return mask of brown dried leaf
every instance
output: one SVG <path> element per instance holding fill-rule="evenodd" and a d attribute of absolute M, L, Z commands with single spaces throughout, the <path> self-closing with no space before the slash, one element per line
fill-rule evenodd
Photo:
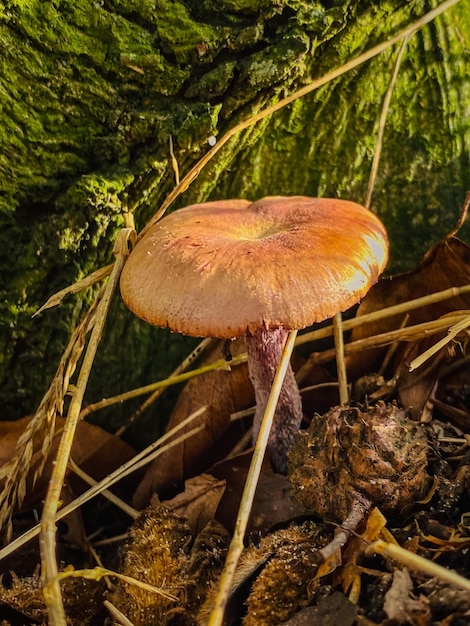
<path fill-rule="evenodd" d="M 394 305 L 450 288 L 462 286 L 470 283 L 470 247 L 459 239 L 452 237 L 440 242 L 426 253 L 420 265 L 412 271 L 381 280 L 371 289 L 358 308 L 357 317 Z M 468 309 L 470 305 L 470 295 L 455 297 L 410 311 L 407 326 L 438 318 L 452 311 Z M 403 318 L 395 316 L 383 319 L 367 325 L 356 327 L 352 332 L 351 341 L 399 328 Z M 373 364 L 366 362 L 367 370 L 372 371 L 377 368 L 384 350 L 370 351 L 369 357 L 365 359 L 365 353 L 349 358 L 351 369 L 358 368 L 367 373 L 359 361 L 372 359 Z"/>
<path fill-rule="evenodd" d="M 293 497 L 290 481 L 286 476 L 273 472 L 269 463 L 265 461 L 263 465 L 254 500 L 246 532 L 258 531 L 265 532 L 276 524 L 285 522 L 299 516 L 305 515 L 306 509 Z M 226 488 L 221 500 L 216 517 L 231 533 L 234 529 L 238 510 L 252 456 L 252 452 L 246 452 L 235 457 L 219 462 L 211 468 L 210 473 L 217 478 L 226 480 Z"/>
<path fill-rule="evenodd" d="M 207 410 L 203 412 L 200 419 L 205 426 L 203 430 L 167 452 L 162 454 L 155 463 L 151 464 L 142 482 L 134 495 L 134 505 L 138 508 L 145 506 L 153 493 L 159 493 L 165 488 L 182 482 L 185 478 L 206 469 L 216 460 L 221 459 L 226 451 L 218 449 L 216 445 L 229 427 L 231 414 L 254 404 L 254 392 L 249 378 L 246 364 L 229 369 L 229 361 L 226 370 L 218 370 L 192 380 L 188 382 L 181 393 L 171 416 L 167 429 L 171 429 L 202 407 L 207 406 Z M 238 340 L 231 343 L 230 349 L 233 357 L 245 352 L 245 340 Z M 211 363 L 221 358 L 221 347 L 219 343 L 207 356 L 205 363 Z M 197 424 L 193 423 L 186 430 L 192 428 Z"/>
<path fill-rule="evenodd" d="M 359 316 L 394 305 L 454 287 L 459 287 L 470 283 L 470 247 L 454 236 L 441 241 L 427 252 L 421 263 L 415 270 L 389 278 L 383 279 L 371 289 L 360 305 L 356 315 Z M 413 416 L 418 418 L 438 377 L 439 367 L 453 357 L 446 348 L 441 350 L 422 367 L 413 372 L 408 371 L 409 362 L 439 340 L 443 334 L 410 343 L 403 342 L 398 345 L 389 377 L 398 374 L 397 386 L 403 406 L 412 406 Z M 470 309 L 470 294 L 457 296 L 413 310 L 408 313 L 407 326 L 439 319 L 452 311 Z M 369 372 L 377 371 L 385 355 L 386 348 L 365 351 L 348 357 L 348 370 L 352 381 Z M 352 333 L 351 341 L 393 330 L 399 328 L 403 321 L 403 316 L 394 316 L 355 328 Z"/>
<path fill-rule="evenodd" d="M 98 481 L 134 455 L 134 451 L 129 445 L 98 427 L 81 421 L 78 426 L 72 449 L 72 457 L 80 467 Z M 41 450 L 37 452 L 32 456 L 24 484 L 21 488 L 26 490 L 25 508 L 39 502 L 43 497 L 49 481 L 52 463 L 56 453 L 60 437 L 60 431 L 61 425 L 64 420 L 60 417 L 57 421 L 59 432 L 53 437 L 52 452 L 46 464 L 44 472 L 33 487 L 33 478 L 39 465 L 43 462 Z M 17 443 L 28 426 L 32 418 L 26 417 L 16 421 L 0 422 L 0 466 L 6 465 L 18 455 Z M 75 489 L 79 492 L 80 488 L 78 481 L 71 477 Z"/>
<path fill-rule="evenodd" d="M 413 583 L 407 569 L 394 571 L 392 583 L 385 596 L 383 609 L 389 619 L 400 624 L 417 623 L 417 618 L 421 616 L 429 617 L 429 601 L 423 596 L 417 599 L 412 597 Z M 425 623 L 429 623 L 426 619 Z"/>
<path fill-rule="evenodd" d="M 192 536 L 196 537 L 201 531 L 215 516 L 216 511 L 225 489 L 225 480 L 219 480 L 208 474 L 202 474 L 185 481 L 185 490 L 177 495 L 171 500 L 164 502 L 164 505 L 170 509 L 174 514 L 187 519 L 190 527 Z"/>
<path fill-rule="evenodd" d="M 419 368 L 411 372 L 409 370 L 409 363 L 416 357 L 430 347 L 444 335 L 438 334 L 431 337 L 401 346 L 396 355 L 396 386 L 398 390 L 401 405 L 407 408 L 412 418 L 418 420 L 422 414 L 423 408 L 428 400 L 436 384 L 441 364 L 447 363 L 447 354 L 444 350 L 440 351 Z"/>

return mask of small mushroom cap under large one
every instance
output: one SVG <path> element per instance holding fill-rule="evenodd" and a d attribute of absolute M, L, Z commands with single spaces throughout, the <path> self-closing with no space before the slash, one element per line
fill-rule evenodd
<path fill-rule="evenodd" d="M 260 328 L 300 329 L 333 316 L 357 303 L 377 280 L 387 261 L 388 245 L 385 228 L 375 215 L 358 204 L 344 200 L 300 197 L 268 197 L 255 202 L 244 200 L 226 200 L 193 205 L 176 211 L 156 223 L 137 244 L 126 263 L 121 278 L 121 293 L 125 303 L 136 315 L 150 323 L 188 335 L 230 338 L 253 333 Z"/>

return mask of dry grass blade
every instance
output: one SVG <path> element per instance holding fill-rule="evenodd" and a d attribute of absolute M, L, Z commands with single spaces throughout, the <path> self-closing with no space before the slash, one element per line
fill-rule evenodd
<path fill-rule="evenodd" d="M 110 274 L 113 267 L 113 263 L 97 270 L 84 278 L 52 295 L 34 314 L 33 317 L 35 317 L 45 310 L 56 306 L 60 304 L 65 296 L 79 292 L 94 285 L 95 284 L 105 279 Z"/>
<path fill-rule="evenodd" d="M 416 370 L 430 358 L 454 339 L 463 331 L 465 331 L 470 325 L 470 314 L 448 328 L 447 335 L 423 353 L 411 361 L 409 368 L 409 372 Z"/>
<path fill-rule="evenodd" d="M 215 605 L 209 619 L 208 626 L 220 626 L 223 622 L 224 614 L 237 564 L 243 548 L 244 537 L 253 501 L 259 478 L 273 419 L 279 396 L 295 342 L 297 331 L 291 331 L 285 344 L 273 383 L 258 436 L 240 504 L 234 533 L 229 548 L 219 585 L 219 589 L 215 599 Z"/>
<path fill-rule="evenodd" d="M 105 600 L 103 604 L 107 609 L 113 618 L 115 622 L 118 626 L 134 626 L 133 622 L 132 622 L 120 611 L 108 600 Z"/>
<path fill-rule="evenodd" d="M 337 373 L 339 389 L 340 404 L 343 406 L 347 404 L 349 400 L 349 393 L 348 389 L 346 365 L 344 357 L 344 342 L 342 318 L 341 311 L 335 315 L 333 322 L 333 328 L 335 348 L 335 353 L 337 365 Z"/>
<path fill-rule="evenodd" d="M 29 471 L 32 456 L 37 450 L 42 450 L 42 458 L 33 478 L 33 483 L 37 480 L 43 469 L 47 459 L 55 432 L 55 419 L 62 414 L 65 396 L 69 386 L 69 381 L 75 370 L 85 344 L 86 335 L 94 325 L 97 306 L 101 298 L 100 293 L 94 304 L 88 311 L 84 318 L 74 331 L 68 345 L 63 354 L 56 373 L 33 418 L 19 440 L 17 445 L 18 453 L 14 459 L 2 467 L 0 471 L 0 477 L 5 480 L 0 497 L 0 526 L 9 528 L 11 515 L 14 509 L 22 503 L 25 494 L 26 478 Z"/>
<path fill-rule="evenodd" d="M 200 426 L 193 428 L 177 438 L 170 441 L 179 431 L 184 429 L 192 423 L 207 407 L 203 407 L 190 416 L 145 449 L 128 462 L 118 468 L 73 501 L 59 510 L 55 517 L 55 522 L 59 521 L 125 477 L 149 463 L 169 448 L 180 445 L 185 440 L 201 430 Z M 41 526 L 38 524 L 17 538 L 0 550 L 0 561 L 13 553 L 39 534 Z"/>
<path fill-rule="evenodd" d="M 379 165 L 388 111 L 390 106 L 391 98 L 398 75 L 401 63 L 410 35 L 406 35 L 403 40 L 396 59 L 390 80 L 384 100 L 380 117 L 376 146 L 373 158 L 366 196 L 365 204 L 366 208 L 370 208 L 374 187 Z"/>
<path fill-rule="evenodd" d="M 177 597 L 167 592 L 162 589 L 146 583 L 145 582 L 102 567 L 96 567 L 92 569 L 70 570 L 65 571 L 58 574 L 58 579 L 63 580 L 67 578 L 83 578 L 91 580 L 99 580 L 104 577 L 107 576 L 115 577 L 125 582 L 139 587 L 145 590 L 162 596 L 173 601 L 178 601 Z"/>
<path fill-rule="evenodd" d="M 367 549 L 367 553 L 372 554 L 380 554 L 414 570 L 421 571 L 429 576 L 438 578 L 444 581 L 461 588 L 470 591 L 470 580 L 466 579 L 455 572 L 410 551 L 394 543 L 387 542 L 379 539 L 371 544 Z"/>
<path fill-rule="evenodd" d="M 221 359 L 193 370 L 179 374 L 173 374 L 166 379 L 126 392 L 120 394 L 89 405 L 82 410 L 81 417 L 87 416 L 91 413 L 115 404 L 119 404 L 139 396 L 158 391 L 162 391 L 168 387 L 174 385 L 189 381 L 193 378 L 220 369 L 230 369 L 233 367 L 246 362 L 247 358 L 246 354 L 243 354 L 233 357 L 229 364 L 225 359 Z"/>
<path fill-rule="evenodd" d="M 116 258 L 111 274 L 96 312 L 96 318 L 69 408 L 67 417 L 58 450 L 44 505 L 41 521 L 40 544 L 42 575 L 44 596 L 49 615 L 51 626 L 66 626 L 65 614 L 58 579 L 58 570 L 55 553 L 55 519 L 72 444 L 89 375 L 101 337 L 111 300 L 118 282 L 121 271 L 129 252 L 129 240 L 134 232 L 130 229 L 123 229 L 120 233 L 116 242 L 115 250 Z"/>
<path fill-rule="evenodd" d="M 140 513 L 117 496 L 105 488 L 101 493 L 101 494 L 133 519 L 136 519 Z M 90 476 L 84 471 L 70 458 L 69 461 L 69 465 L 70 469 L 86 483 L 90 486 L 95 486 L 98 482 Z"/>
<path fill-rule="evenodd" d="M 172 373 L 169 378 L 176 376 L 186 371 L 189 366 L 210 347 L 214 340 L 211 338 L 206 338 L 198 344 L 198 345 L 175 369 Z M 117 436 L 121 436 L 126 429 L 137 420 L 139 416 L 157 400 L 164 391 L 165 387 L 158 387 L 151 395 L 127 421 L 116 433 Z"/>
<path fill-rule="evenodd" d="M 469 317 L 469 311 L 463 311 L 445 317 L 440 319 L 422 323 L 364 338 L 345 344 L 345 354 L 350 354 L 373 348 L 386 346 L 396 341 L 413 341 L 448 329 L 450 325 L 460 323 Z M 307 363 L 303 365 L 298 374 L 299 379 L 303 378 L 303 372 L 307 370 L 310 364 L 314 363 L 317 364 L 327 362 L 335 358 L 335 350 L 331 349 L 323 352 L 311 354 Z"/>
<path fill-rule="evenodd" d="M 378 321 L 392 316 L 405 314 L 411 311 L 462 295 L 470 293 L 470 285 L 465 285 L 461 287 L 453 287 L 414 299 L 347 320 L 343 321 L 343 331 L 348 331 L 354 328 Z M 298 337 L 296 345 L 301 345 L 331 336 L 334 328 L 330 325 L 304 334 Z"/>

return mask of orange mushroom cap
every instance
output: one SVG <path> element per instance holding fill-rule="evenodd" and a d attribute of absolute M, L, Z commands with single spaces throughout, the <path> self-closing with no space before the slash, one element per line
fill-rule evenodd
<path fill-rule="evenodd" d="M 225 200 L 192 205 L 174 212 L 156 223 L 137 244 L 126 263 L 121 278 L 121 294 L 126 305 L 139 317 L 149 322 L 187 335 L 230 338 L 253 333 L 260 328 L 300 329 L 333 316 L 357 303 L 377 280 L 388 260 L 388 243 L 385 228 L 375 215 L 355 202 L 333 199 L 299 197 L 268 197 L 255 202 L 244 200 Z"/>

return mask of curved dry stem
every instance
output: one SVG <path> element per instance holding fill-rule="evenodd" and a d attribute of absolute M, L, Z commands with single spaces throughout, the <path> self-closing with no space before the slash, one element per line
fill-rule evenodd
<path fill-rule="evenodd" d="M 284 346 L 260 428 L 255 448 L 242 495 L 234 532 L 229 548 L 215 601 L 215 605 L 208 622 L 208 626 L 221 626 L 223 618 L 237 564 L 243 548 L 243 541 L 263 461 L 278 400 L 286 373 L 290 365 L 290 359 L 295 342 L 297 331 L 291 331 Z"/>
<path fill-rule="evenodd" d="M 72 397 L 46 496 L 41 520 L 40 545 L 43 591 L 51 626 L 66 626 L 66 619 L 60 589 L 58 577 L 58 569 L 55 552 L 55 534 L 56 530 L 55 521 L 60 497 L 76 428 L 79 421 L 80 411 L 89 376 L 101 337 L 112 297 L 116 288 L 122 268 L 129 252 L 128 241 L 132 231 L 124 228 L 120 233 L 115 245 L 116 260 L 101 301 L 96 312 L 96 319 L 85 354 L 74 393 Z"/>
<path fill-rule="evenodd" d="M 338 528 L 338 531 L 333 539 L 325 546 L 318 551 L 319 556 L 322 558 L 323 562 L 327 562 L 337 551 L 342 549 L 352 535 L 356 530 L 372 507 L 372 503 L 366 498 L 357 494 L 348 516 Z"/>
<path fill-rule="evenodd" d="M 421 556 L 409 551 L 397 544 L 385 541 L 379 539 L 371 544 L 366 551 L 367 554 L 379 554 L 414 570 L 420 571 L 432 577 L 435 577 L 470 592 L 470 581 L 459 574 Z"/>
<path fill-rule="evenodd" d="M 371 202 L 379 165 L 384 134 L 386 125 L 386 121 L 393 91 L 398 75 L 402 60 L 410 35 L 406 35 L 403 39 L 399 50 L 397 56 L 389 83 L 385 96 L 379 120 L 379 126 L 377 136 L 376 146 L 372 162 L 370 175 L 366 194 L 365 207 L 370 208 Z"/>
<path fill-rule="evenodd" d="M 207 407 L 202 407 L 160 438 L 127 462 L 114 471 L 70 503 L 59 510 L 55 517 L 55 522 L 59 521 L 99 494 L 105 493 L 107 489 L 125 477 L 149 463 L 173 446 L 178 446 L 186 440 L 202 430 L 205 426 L 200 426 L 193 428 L 177 438 L 167 443 L 173 437 L 180 431 L 184 429 L 200 415 Z M 21 535 L 0 550 L 0 561 L 9 556 L 39 534 L 41 526 L 38 524 Z"/>

